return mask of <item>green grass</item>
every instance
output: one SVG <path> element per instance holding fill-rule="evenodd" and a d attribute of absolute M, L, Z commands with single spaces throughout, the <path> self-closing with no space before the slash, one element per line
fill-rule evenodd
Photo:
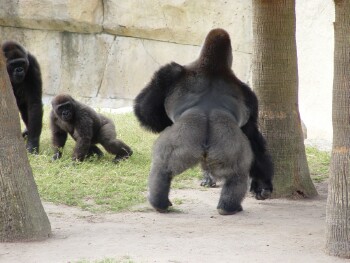
<path fill-rule="evenodd" d="M 329 177 L 330 165 L 330 152 L 325 151 L 321 151 L 314 147 L 306 147 L 306 152 L 311 178 L 312 178 L 314 182 L 321 182 L 325 180 Z"/>
<path fill-rule="evenodd" d="M 42 199 L 48 201 L 59 204 L 64 204 L 72 206 L 77 206 L 86 210 L 97 212 L 102 211 L 117 211 L 126 210 L 134 205 L 146 202 L 147 180 L 151 163 L 151 151 L 153 143 L 157 136 L 141 128 L 135 117 L 132 113 L 124 114 L 104 114 L 111 118 L 117 126 L 117 137 L 129 145 L 133 150 L 133 155 L 127 160 L 116 164 L 112 162 L 114 156 L 108 153 L 101 147 L 105 154 L 101 159 L 91 158 L 86 161 L 79 163 L 71 161 L 72 152 L 75 142 L 69 138 L 63 151 L 63 156 L 60 160 L 54 161 L 51 160 L 53 153 L 51 146 L 51 136 L 48 124 L 48 110 L 45 109 L 44 124 L 41 138 L 40 155 L 29 155 L 30 163 L 32 167 L 34 176 Z M 177 188 L 185 188 L 194 185 L 193 181 L 200 177 L 200 172 L 198 168 L 187 170 L 184 174 L 175 178 L 172 187 Z"/>
<path fill-rule="evenodd" d="M 135 206 L 146 202 L 147 180 L 151 163 L 151 151 L 154 141 L 158 135 L 149 132 L 141 128 L 133 113 L 123 114 L 104 114 L 110 117 L 116 125 L 118 137 L 133 148 L 134 153 L 129 159 L 116 164 L 112 162 L 113 156 L 107 153 L 101 148 L 106 154 L 101 159 L 93 158 L 78 164 L 70 160 L 75 142 L 69 138 L 63 152 L 62 160 L 51 161 L 52 153 L 50 131 L 48 125 L 48 115 L 49 109 L 45 108 L 44 125 L 41 140 L 40 155 L 30 155 L 29 158 L 42 200 L 73 206 L 77 206 L 83 209 L 96 212 L 127 210 Z M 307 146 L 306 151 L 311 175 L 314 181 L 319 182 L 328 178 L 329 170 L 330 154 Z M 198 187 L 201 176 L 200 168 L 196 167 L 178 176 L 173 180 L 172 187 L 180 189 L 185 188 Z M 177 200 L 180 204 L 182 200 Z"/>

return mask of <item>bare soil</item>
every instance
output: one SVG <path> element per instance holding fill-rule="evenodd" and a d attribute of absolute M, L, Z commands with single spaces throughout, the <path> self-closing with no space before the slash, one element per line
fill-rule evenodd
<path fill-rule="evenodd" d="M 155 212 L 146 204 L 136 208 L 131 212 L 127 212 L 111 214 L 94 214 L 71 207 L 54 205 L 49 203 L 44 204 L 52 225 L 53 235 L 50 239 L 42 242 L 18 243 L 0 243 L 0 262 L 10 263 L 15 262 L 74 262 L 85 259 L 91 261 L 112 258 L 126 262 L 247 262 L 318 262 L 346 262 L 346 260 L 328 256 L 324 253 L 325 235 L 325 211 L 327 186 L 325 182 L 317 185 L 320 196 L 311 200 L 296 200 L 274 199 L 262 201 L 258 201 L 248 195 L 243 204 L 244 211 L 233 216 L 221 216 L 215 211 L 221 188 L 210 189 L 172 190 L 171 195 L 175 208 L 173 212 L 162 214 Z"/>

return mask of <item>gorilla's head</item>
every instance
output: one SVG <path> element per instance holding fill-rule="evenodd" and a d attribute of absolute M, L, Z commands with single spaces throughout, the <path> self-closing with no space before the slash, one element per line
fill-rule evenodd
<path fill-rule="evenodd" d="M 218 28 L 210 31 L 207 36 L 204 43 L 199 57 L 200 67 L 209 70 L 207 71 L 215 72 L 224 71 L 231 68 L 232 64 L 232 50 L 230 38 L 228 33 L 222 29 Z"/>
<path fill-rule="evenodd" d="M 23 82 L 25 78 L 28 68 L 29 68 L 28 53 L 20 44 L 14 41 L 7 41 L 2 44 L 2 49 L 7 61 L 7 70 L 12 84 L 18 84 Z"/>
<path fill-rule="evenodd" d="M 8 60 L 7 65 L 7 70 L 12 84 L 18 84 L 23 82 L 25 78 L 28 68 L 29 64 L 27 59 L 23 58 L 20 58 L 16 59 Z"/>
<path fill-rule="evenodd" d="M 70 122 L 74 119 L 75 107 L 75 101 L 71 96 L 64 94 L 60 94 L 62 95 L 57 95 L 52 101 L 52 107 L 57 117 L 66 122 Z"/>

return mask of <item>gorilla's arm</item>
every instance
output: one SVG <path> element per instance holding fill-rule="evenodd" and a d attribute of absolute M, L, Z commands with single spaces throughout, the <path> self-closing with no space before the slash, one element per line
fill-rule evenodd
<path fill-rule="evenodd" d="M 27 148 L 29 152 L 32 152 L 35 148 L 39 146 L 39 141 L 42 128 L 42 119 L 43 113 L 42 104 L 40 103 L 30 103 L 29 99 L 28 106 L 28 114 L 27 135 Z"/>
<path fill-rule="evenodd" d="M 160 132 L 168 126 L 172 126 L 172 122 L 167 115 L 165 109 L 164 104 L 166 96 L 171 92 L 172 85 L 181 77 L 184 72 L 184 68 L 180 65 L 174 62 L 173 62 L 160 68 L 154 75 L 151 81 L 140 93 L 135 99 L 134 112 L 141 124 L 147 129 L 153 132 Z"/>
<path fill-rule="evenodd" d="M 250 88 L 245 84 L 241 82 L 241 86 L 245 97 L 246 98 L 245 103 L 250 110 L 250 116 L 248 122 L 241 128 L 243 132 L 247 137 L 250 142 L 254 156 L 254 160 L 251 168 L 250 175 L 252 179 L 250 191 L 254 192 L 256 199 L 265 199 L 269 197 L 273 190 L 272 180 L 274 174 L 273 163 L 271 157 L 267 151 L 266 146 L 266 142 L 259 130 L 257 122 L 258 120 L 258 101 L 256 96 Z"/>
<path fill-rule="evenodd" d="M 50 125 L 52 133 L 52 141 L 54 148 L 54 154 L 52 158 L 54 160 L 61 158 L 62 154 L 62 150 L 65 145 L 67 138 L 67 132 L 63 130 L 57 125 L 56 125 L 54 117 L 52 112 L 51 111 L 50 120 Z"/>
<path fill-rule="evenodd" d="M 28 54 L 29 66 L 25 79 L 27 103 L 27 109 L 22 112 L 27 112 L 27 116 L 22 115 L 24 122 L 26 122 L 28 138 L 27 145 L 28 152 L 32 152 L 34 148 L 39 146 L 39 140 L 42 128 L 43 110 L 41 96 L 42 98 L 42 83 L 40 69 L 39 65 L 36 59 L 30 54 Z"/>
<path fill-rule="evenodd" d="M 87 155 L 88 157 L 90 147 L 91 145 L 91 140 L 93 136 L 93 121 L 92 119 L 87 112 L 79 112 L 79 115 L 77 111 L 76 110 L 76 117 L 77 121 L 75 124 L 73 137 L 75 138 L 76 142 L 76 143 L 73 154 L 73 160 L 82 161 L 84 160 Z"/>
<path fill-rule="evenodd" d="M 266 142 L 264 138 L 258 129 L 254 122 L 248 121 L 248 123 L 244 126 L 242 128 L 243 133 L 247 136 L 249 140 L 255 157 L 251 168 L 250 175 L 252 179 L 250 191 L 254 192 L 257 199 L 265 199 L 269 197 L 273 190 L 272 180 L 274 172 L 272 160 L 269 154 L 266 149 Z"/>

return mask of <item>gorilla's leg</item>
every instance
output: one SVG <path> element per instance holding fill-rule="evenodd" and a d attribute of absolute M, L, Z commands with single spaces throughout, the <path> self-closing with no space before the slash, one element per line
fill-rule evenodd
<path fill-rule="evenodd" d="M 106 125 L 102 126 L 99 132 L 98 140 L 99 142 L 106 150 L 108 152 L 115 155 L 115 157 L 114 161 L 117 162 L 121 160 L 125 159 L 131 156 L 133 152 L 130 147 L 123 142 L 123 141 L 116 139 L 116 133 L 114 125 L 111 123 L 107 123 Z"/>
<path fill-rule="evenodd" d="M 248 175 L 243 175 L 235 174 L 226 180 L 223 186 L 221 193 L 220 199 L 217 207 L 219 214 L 224 215 L 230 215 L 234 214 L 243 210 L 241 204 L 243 200 L 247 190 L 247 181 Z"/>
<path fill-rule="evenodd" d="M 217 207 L 218 211 L 221 215 L 231 215 L 243 210 L 241 205 L 247 190 L 249 173 L 253 158 L 253 154 L 248 140 L 239 127 L 232 121 L 231 117 L 223 113 L 217 114 L 213 113 L 211 116 L 211 125 L 209 143 L 210 147 L 205 160 L 207 166 L 214 177 L 218 178 L 222 178 L 225 182 L 222 188 L 220 199 Z"/>
<path fill-rule="evenodd" d="M 169 200 L 169 194 L 171 182 L 174 176 L 197 164 L 203 156 L 203 143 L 205 140 L 206 122 L 201 119 L 198 120 L 198 117 L 188 116 L 184 116 L 181 120 L 164 130 L 154 144 L 151 170 L 149 177 L 149 194 L 148 198 L 151 205 L 159 212 L 165 212 L 171 204 Z"/>
<path fill-rule="evenodd" d="M 167 208 L 173 204 L 169 201 L 169 196 L 171 181 L 173 176 L 171 172 L 161 168 L 162 163 L 153 163 L 152 166 L 149 177 L 148 186 L 149 184 L 149 194 L 148 198 L 151 205 L 159 212 L 166 212 Z"/>

